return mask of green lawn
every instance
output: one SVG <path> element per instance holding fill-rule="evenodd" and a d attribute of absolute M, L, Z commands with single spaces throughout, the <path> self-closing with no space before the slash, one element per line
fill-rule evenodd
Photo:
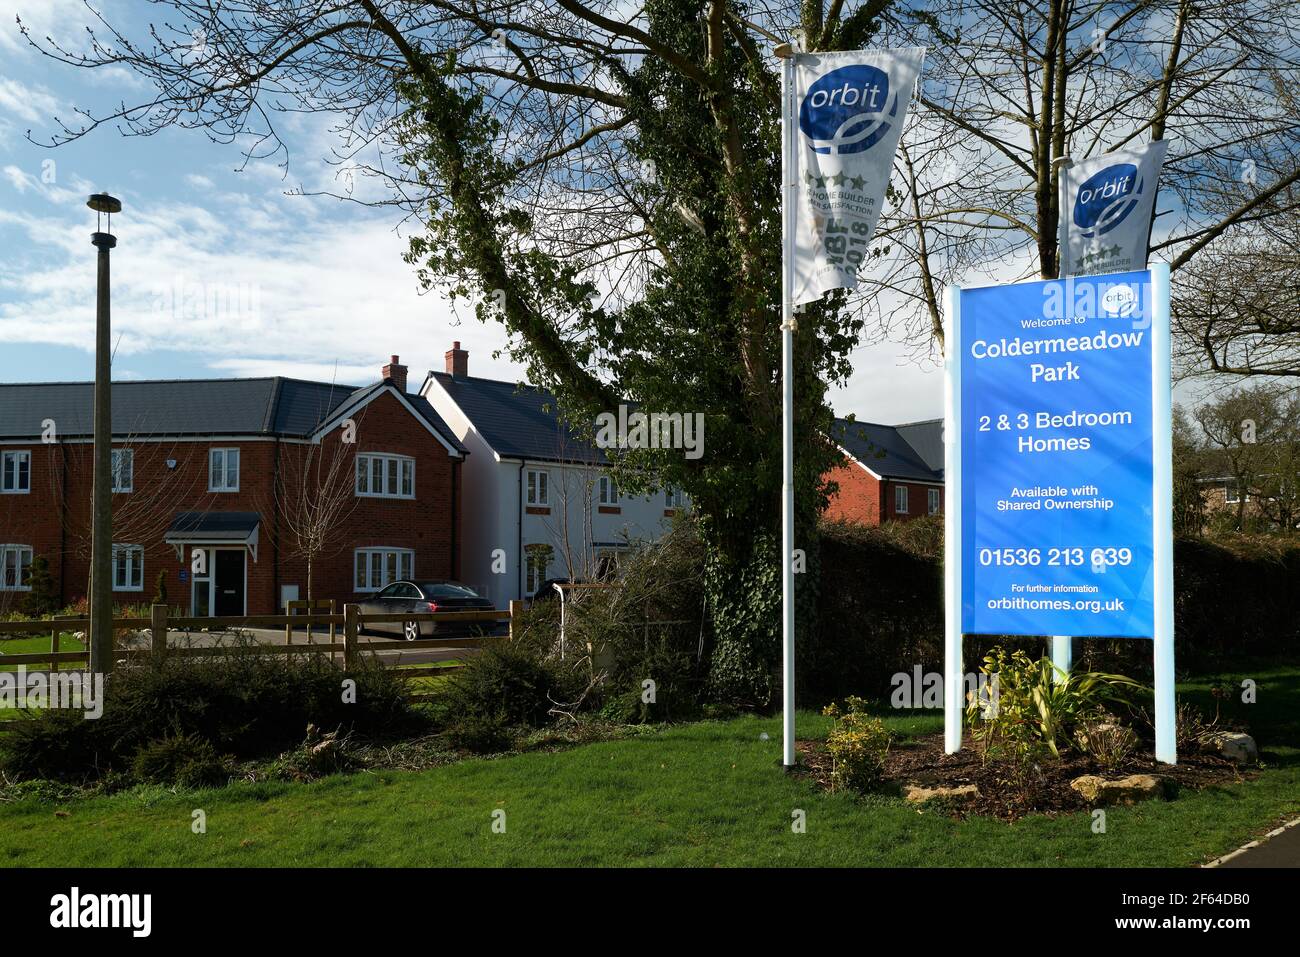
<path fill-rule="evenodd" d="M 0 640 L 0 670 L 16 671 L 17 665 L 5 665 L 5 656 L 12 655 L 48 653 L 51 649 L 51 639 L 49 633 Z M 59 652 L 85 651 L 86 647 L 84 643 L 73 636 L 72 632 L 63 632 L 60 637 Z M 72 670 L 81 669 L 84 665 L 66 662 L 61 664 L 61 669 Z M 43 669 L 48 667 L 48 662 L 26 666 L 30 669 Z"/>
<path fill-rule="evenodd" d="M 1106 834 L 1093 834 L 1089 815 L 1032 816 L 1012 825 L 984 818 L 961 822 L 881 796 L 864 800 L 815 792 L 807 781 L 780 771 L 780 720 L 751 717 L 690 725 L 556 753 L 533 753 L 492 760 L 469 760 L 422 772 L 382 772 L 337 776 L 311 784 L 242 784 L 219 790 L 175 794 L 153 788 L 56 805 L 28 800 L 0 808 L 0 861 L 17 865 L 78 866 L 164 865 L 341 866 L 569 865 L 1184 866 L 1201 863 L 1239 845 L 1284 817 L 1300 814 L 1300 708 L 1300 669 L 1243 672 L 1259 682 L 1259 702 L 1249 714 L 1271 764 L 1256 781 L 1184 795 L 1177 800 L 1108 810 Z M 888 722 L 901 735 L 939 729 L 937 714 L 889 716 Z M 824 735 L 828 719 L 805 713 L 800 716 L 800 736 Z M 207 834 L 191 833 L 193 810 L 206 812 Z M 791 833 L 793 810 L 806 811 L 807 833 Z M 1186 687 L 1191 696 L 1208 698 L 1209 678 Z M 492 813 L 505 811 L 506 833 L 492 833 Z"/>

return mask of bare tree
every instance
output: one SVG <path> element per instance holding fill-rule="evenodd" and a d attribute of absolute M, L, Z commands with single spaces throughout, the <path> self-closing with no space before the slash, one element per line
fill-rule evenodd
<path fill-rule="evenodd" d="M 1261 376 L 1283 381 L 1300 377 L 1300 210 L 1290 209 L 1286 214 L 1228 236 L 1208 247 L 1179 277 L 1176 287 L 1174 314 L 1179 360 L 1183 375 Z"/>
<path fill-rule="evenodd" d="M 1269 387 L 1257 385 L 1233 391 L 1197 407 L 1194 414 L 1203 434 L 1207 448 L 1212 454 L 1210 467 L 1224 472 L 1236 489 L 1235 526 L 1238 531 L 1247 529 L 1247 506 L 1249 501 L 1260 502 L 1271 476 L 1276 476 L 1277 468 L 1278 439 L 1288 427 L 1283 417 L 1284 406 L 1277 392 Z"/>
<path fill-rule="evenodd" d="M 944 284 L 972 273 L 1004 278 L 1057 275 L 1059 198 L 1056 161 L 1068 154 L 1075 160 L 1163 138 L 1170 142 L 1154 231 L 1153 255 L 1167 258 L 1175 271 L 1190 265 L 1217 237 L 1248 234 L 1300 203 L 1299 125 L 1293 91 L 1300 82 L 1300 36 L 1290 0 L 1159 0 L 1123 5 L 1103 0 L 943 0 L 898 13 L 885 32 L 890 41 L 923 43 L 928 49 L 923 88 L 897 160 L 896 205 L 883 216 L 879 237 L 890 297 L 880 300 L 881 319 L 925 341 L 942 335 L 940 293 Z"/>
<path fill-rule="evenodd" d="M 338 555 L 349 541 L 344 534 L 347 523 L 361 501 L 356 490 L 358 461 L 355 441 L 349 441 L 345 425 L 309 444 L 288 446 L 272 490 L 274 512 L 279 520 L 281 548 L 290 556 L 304 561 L 306 569 L 306 600 L 315 600 L 314 574 L 319 562 Z"/>

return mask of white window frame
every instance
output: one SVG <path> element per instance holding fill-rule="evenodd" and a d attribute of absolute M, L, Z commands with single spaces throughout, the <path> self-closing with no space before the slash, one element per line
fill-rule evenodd
<path fill-rule="evenodd" d="M 617 506 L 619 502 L 619 492 L 613 476 L 607 475 L 602 475 L 598 477 L 597 488 L 598 493 L 597 498 L 598 505 L 605 506 Z"/>
<path fill-rule="evenodd" d="M 142 546 L 136 545 L 114 543 L 112 547 L 111 565 L 112 571 L 112 592 L 142 592 L 144 587 L 144 554 Z M 125 569 L 125 581 L 120 584 L 118 558 L 123 552 L 126 556 Z"/>
<path fill-rule="evenodd" d="M 684 502 L 682 489 L 669 488 L 665 490 L 665 508 L 670 509 L 680 509 L 684 507 Z"/>
<path fill-rule="evenodd" d="M 356 497 L 402 499 L 415 500 L 415 461 L 413 457 L 392 453 L 370 452 L 359 452 L 356 458 L 357 463 L 354 476 L 354 486 Z M 378 492 L 374 488 L 374 463 L 380 463 L 380 480 L 384 488 Z M 409 480 L 410 493 L 403 491 Z"/>
<path fill-rule="evenodd" d="M 209 471 L 208 492 L 238 492 L 240 487 L 242 465 L 239 447 L 214 447 L 209 449 L 208 459 Z M 216 473 L 214 469 L 215 458 L 217 453 L 222 453 L 221 483 L 216 482 Z M 229 463 L 231 452 L 235 456 L 235 481 L 233 485 L 229 485 Z"/>
<path fill-rule="evenodd" d="M 32 458 L 30 450 L 5 450 L 0 455 L 0 494 L 30 494 L 32 482 Z M 27 467 L 26 476 L 26 487 L 18 487 L 20 469 L 19 462 L 25 462 Z M 9 462 L 13 462 L 13 476 L 14 486 L 8 488 Z"/>
<path fill-rule="evenodd" d="M 133 493 L 134 463 L 134 450 L 129 448 L 111 449 L 111 480 L 113 493 Z M 122 461 L 126 463 L 125 469 L 121 465 Z M 125 482 L 120 481 L 125 474 Z"/>
<path fill-rule="evenodd" d="M 894 514 L 909 514 L 910 497 L 908 485 L 894 485 Z"/>
<path fill-rule="evenodd" d="M 927 489 L 927 502 L 928 514 L 939 514 L 941 507 L 941 499 L 940 490 L 936 488 Z"/>
<path fill-rule="evenodd" d="M 353 570 L 353 590 L 357 593 L 376 593 L 393 582 L 414 579 L 414 549 L 383 546 L 371 546 L 354 549 Z M 364 555 L 365 585 L 360 584 L 358 580 L 358 570 Z M 392 565 L 390 570 L 390 556 L 392 560 Z"/>
<path fill-rule="evenodd" d="M 15 543 L 13 544 L 0 544 L 0 592 L 26 592 L 31 590 L 30 581 L 30 573 L 31 565 L 34 559 L 34 551 L 31 546 Z M 9 565 L 9 558 L 10 554 L 16 554 L 17 558 L 15 562 L 16 578 L 16 583 L 12 585 L 7 584 L 6 576 Z M 23 572 L 25 568 L 27 572 L 28 584 L 23 584 Z M 25 554 L 27 560 L 22 560 Z"/>
<path fill-rule="evenodd" d="M 543 469 L 525 469 L 525 501 L 527 506 L 549 507 L 549 473 Z"/>

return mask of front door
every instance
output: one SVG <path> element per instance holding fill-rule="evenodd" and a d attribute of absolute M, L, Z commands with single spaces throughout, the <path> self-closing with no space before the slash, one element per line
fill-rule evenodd
<path fill-rule="evenodd" d="M 214 552 L 214 615 L 218 617 L 245 615 L 245 551 L 220 549 Z"/>

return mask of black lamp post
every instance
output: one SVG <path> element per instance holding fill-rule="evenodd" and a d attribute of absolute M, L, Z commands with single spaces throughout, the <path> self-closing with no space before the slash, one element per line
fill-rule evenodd
<path fill-rule="evenodd" d="M 92 235 L 92 243 L 98 250 L 97 275 L 96 344 L 94 399 L 94 455 L 92 511 L 92 547 L 90 593 L 90 670 L 92 674 L 109 674 L 113 666 L 112 589 L 111 451 L 112 436 L 111 413 L 110 267 L 110 250 L 116 246 L 116 237 L 111 234 L 111 215 L 121 211 L 121 201 L 107 194 L 90 195 L 86 205 L 97 212 L 97 230 Z M 105 217 L 104 231 L 99 231 L 100 221 Z"/>

